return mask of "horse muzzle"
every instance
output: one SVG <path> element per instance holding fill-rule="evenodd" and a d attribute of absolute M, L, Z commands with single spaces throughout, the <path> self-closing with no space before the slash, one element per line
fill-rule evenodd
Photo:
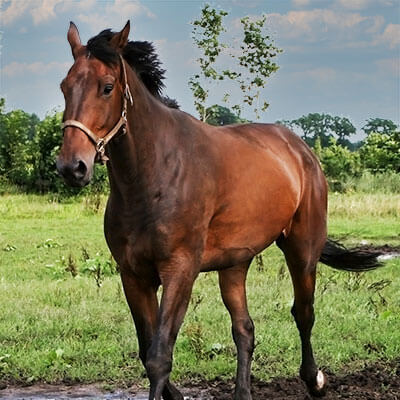
<path fill-rule="evenodd" d="M 74 159 L 70 162 L 66 162 L 59 156 L 56 161 L 56 165 L 58 173 L 62 176 L 67 185 L 75 187 L 83 187 L 87 185 L 90 181 L 92 177 L 93 173 L 93 167 L 89 168 L 87 164 L 84 160 L 80 159 Z"/>

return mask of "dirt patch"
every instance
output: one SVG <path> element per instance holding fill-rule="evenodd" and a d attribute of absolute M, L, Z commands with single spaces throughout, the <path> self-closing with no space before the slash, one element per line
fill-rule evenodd
<path fill-rule="evenodd" d="M 400 360 L 390 363 L 380 363 L 369 366 L 359 371 L 345 375 L 336 375 L 325 371 L 329 381 L 329 390 L 324 400 L 340 400 L 344 399 L 357 400 L 400 400 Z M 119 400 L 147 400 L 147 394 L 132 387 L 129 391 L 117 390 L 111 393 L 102 391 L 96 385 L 65 386 L 35 385 L 27 388 L 13 387 L 0 390 L 0 398 L 14 400 L 76 399 L 86 400 L 90 399 Z M 311 400 L 300 378 L 276 378 L 269 382 L 253 379 L 252 386 L 253 400 Z M 186 383 L 182 391 L 186 400 L 229 400 L 233 399 L 234 381 L 223 381 L 218 379 L 210 382 Z"/>
<path fill-rule="evenodd" d="M 362 400 L 400 400 L 400 359 L 390 364 L 377 364 L 347 375 L 338 376 L 325 371 L 328 378 L 329 386 L 328 392 L 323 400 L 337 400 L 341 399 Z M 253 400 L 311 400 L 302 381 L 298 378 L 277 378 L 267 383 L 262 381 L 253 379 L 252 386 Z M 230 400 L 233 398 L 234 386 L 233 382 L 216 381 L 206 383 L 208 387 L 205 391 L 204 385 L 200 384 L 199 389 L 204 391 L 198 398 L 195 394 L 194 399 L 207 399 Z"/>
<path fill-rule="evenodd" d="M 392 246 L 387 244 L 379 246 L 372 245 L 368 244 L 364 244 L 356 247 L 356 249 L 366 251 L 374 252 L 381 255 L 390 254 L 400 254 L 400 246 Z"/>

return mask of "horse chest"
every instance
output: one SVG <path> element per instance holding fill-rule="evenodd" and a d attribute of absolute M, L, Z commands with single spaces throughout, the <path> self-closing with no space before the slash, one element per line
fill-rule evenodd
<path fill-rule="evenodd" d="M 105 234 L 108 245 L 113 256 L 117 262 L 120 268 L 132 270 L 136 275 L 144 275 L 148 273 L 150 269 L 154 269 L 158 259 L 168 258 L 170 251 L 170 244 L 168 230 L 164 225 L 160 224 L 144 227 L 140 227 L 132 221 L 128 223 L 120 219 L 111 218 L 106 215 L 105 222 Z"/>

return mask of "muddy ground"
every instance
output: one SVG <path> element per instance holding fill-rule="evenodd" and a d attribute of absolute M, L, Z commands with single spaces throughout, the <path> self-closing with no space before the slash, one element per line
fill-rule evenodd
<path fill-rule="evenodd" d="M 400 358 L 396 361 L 391 363 L 380 363 L 369 366 L 359 371 L 345 375 L 338 376 L 326 371 L 329 382 L 329 390 L 324 400 L 331 400 L 347 399 L 356 400 L 400 400 Z M 10 387 L 0 390 L 0 398 L 12 400 L 41 400 L 50 399 L 65 400 L 69 399 L 124 400 L 147 400 L 147 393 L 136 388 L 124 391 L 119 389 L 113 392 L 100 391 L 99 386 L 92 385 L 82 386 L 52 386 L 43 384 L 29 387 Z M 252 379 L 253 400 L 311 400 L 299 378 L 276 378 L 269 382 Z M 182 390 L 187 400 L 229 400 L 233 399 L 234 381 L 215 380 L 210 382 L 185 383 Z"/>

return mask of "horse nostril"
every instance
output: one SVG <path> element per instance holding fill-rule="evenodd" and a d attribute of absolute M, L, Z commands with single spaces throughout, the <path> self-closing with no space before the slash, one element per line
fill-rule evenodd
<path fill-rule="evenodd" d="M 82 160 L 75 161 L 70 163 L 63 163 L 59 158 L 56 163 L 59 174 L 64 177 L 67 181 L 72 182 L 81 181 L 86 176 L 88 169 L 86 163 Z"/>
<path fill-rule="evenodd" d="M 76 178 L 82 178 L 86 175 L 87 169 L 87 167 L 84 161 L 80 160 L 77 163 L 76 167 L 74 172 L 75 172 L 74 174 Z"/>

